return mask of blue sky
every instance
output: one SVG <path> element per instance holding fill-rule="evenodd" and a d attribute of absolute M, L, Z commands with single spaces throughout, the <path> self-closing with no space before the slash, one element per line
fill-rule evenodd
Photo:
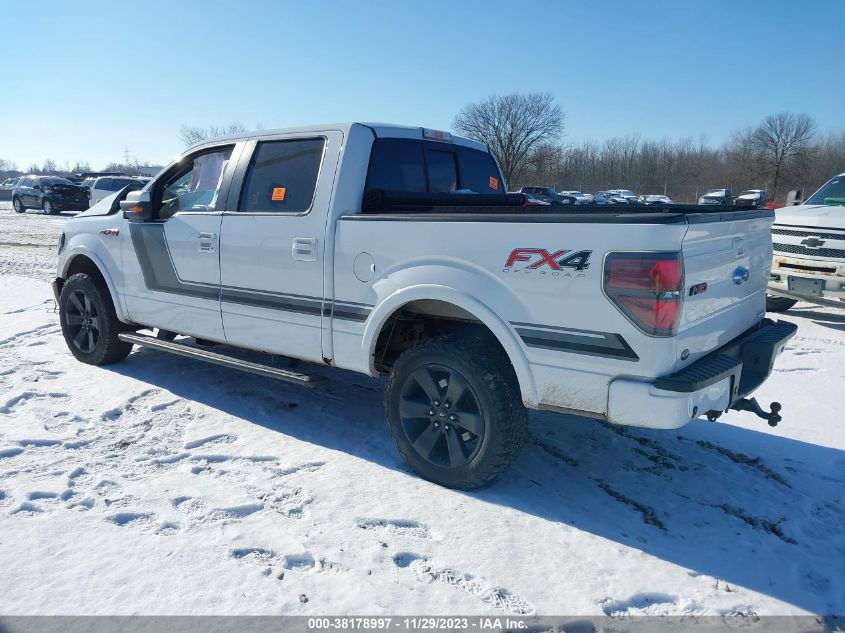
<path fill-rule="evenodd" d="M 177 136 L 180 126 L 238 123 L 267 128 L 346 120 L 386 121 L 448 129 L 461 106 L 493 94 L 540 90 L 552 92 L 567 113 L 566 140 L 596 139 L 631 133 L 653 138 L 707 135 L 712 143 L 721 143 L 733 129 L 753 124 L 769 113 L 787 110 L 812 114 L 823 131 L 842 131 L 845 108 L 845 1 L 732 0 L 545 2 L 452 1 L 319 2 L 144 0 L 136 3 L 78 2 L 4 3 L 0 47 L 5 76 L 0 88 L 0 158 L 15 160 L 21 168 L 49 157 L 61 162 L 87 159 L 96 169 L 121 158 L 125 147 L 140 160 L 164 163 L 183 148 Z"/>

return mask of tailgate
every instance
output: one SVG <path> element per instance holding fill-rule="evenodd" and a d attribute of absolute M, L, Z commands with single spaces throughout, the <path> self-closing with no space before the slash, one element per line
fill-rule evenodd
<path fill-rule="evenodd" d="M 698 345 L 689 349 L 693 353 L 715 348 L 757 323 L 765 315 L 765 292 L 772 260 L 771 228 L 773 216 L 767 214 L 762 217 L 713 222 L 691 223 L 682 243 L 685 281 L 682 312 L 679 328 L 679 344 L 683 344 L 683 334 L 687 332 L 701 339 Z"/>

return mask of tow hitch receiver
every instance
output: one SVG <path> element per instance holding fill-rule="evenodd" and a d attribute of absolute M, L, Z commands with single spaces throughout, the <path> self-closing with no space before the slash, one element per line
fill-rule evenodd
<path fill-rule="evenodd" d="M 731 404 L 730 409 L 741 411 L 749 411 L 768 422 L 769 426 L 774 427 L 783 419 L 779 414 L 782 407 L 781 403 L 775 402 L 770 403 L 770 412 L 765 412 L 755 398 L 742 398 Z M 721 411 L 711 411 L 707 411 L 707 419 L 714 422 L 721 415 Z"/>

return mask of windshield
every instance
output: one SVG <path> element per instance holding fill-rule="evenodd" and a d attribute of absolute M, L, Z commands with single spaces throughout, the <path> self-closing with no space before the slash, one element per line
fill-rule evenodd
<path fill-rule="evenodd" d="M 834 178 L 826 184 L 803 204 L 827 205 L 834 206 L 845 206 L 845 175 L 841 175 Z"/>
<path fill-rule="evenodd" d="M 48 178 L 43 180 L 42 179 L 42 184 L 46 186 L 63 185 L 74 185 L 74 183 L 66 179 L 62 178 Z"/>

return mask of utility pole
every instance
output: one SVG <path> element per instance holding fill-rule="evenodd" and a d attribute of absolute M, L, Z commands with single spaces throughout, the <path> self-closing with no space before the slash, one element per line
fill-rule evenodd
<path fill-rule="evenodd" d="M 129 155 L 130 157 L 128 146 L 125 146 L 124 153 L 124 163 L 125 167 L 130 165 L 130 160 Z"/>

